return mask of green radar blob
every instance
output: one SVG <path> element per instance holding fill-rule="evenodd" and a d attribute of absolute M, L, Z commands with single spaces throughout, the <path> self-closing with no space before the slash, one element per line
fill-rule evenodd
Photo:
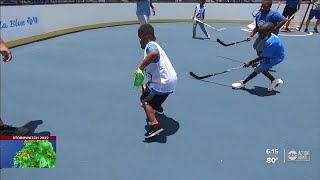
<path fill-rule="evenodd" d="M 25 141 L 25 144 L 22 150 L 21 150 L 15 155 L 14 160 L 14 168 L 44 168 L 46 167 L 51 168 L 55 168 L 56 166 L 56 154 L 54 151 L 52 144 L 47 140 L 32 140 L 30 141 Z"/>

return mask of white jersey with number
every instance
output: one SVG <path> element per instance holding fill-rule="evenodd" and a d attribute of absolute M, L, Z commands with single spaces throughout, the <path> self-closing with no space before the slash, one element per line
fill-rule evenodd
<path fill-rule="evenodd" d="M 206 9 L 205 6 L 202 5 L 201 7 L 200 4 L 198 4 L 195 9 L 195 17 L 200 20 L 204 20 L 205 12 Z"/>
<path fill-rule="evenodd" d="M 150 83 L 149 88 L 153 93 L 158 94 L 168 94 L 172 93 L 175 89 L 177 82 L 177 74 L 164 50 L 160 47 L 160 45 L 153 41 L 147 44 L 145 48 L 145 58 L 149 52 L 153 50 L 157 50 L 159 52 L 157 57 L 156 60 L 145 67 L 145 74 L 147 78 Z"/>

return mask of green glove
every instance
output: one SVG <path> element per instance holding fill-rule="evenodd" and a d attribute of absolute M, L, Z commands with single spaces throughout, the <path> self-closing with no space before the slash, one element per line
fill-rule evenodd
<path fill-rule="evenodd" d="M 142 70 L 138 69 L 135 75 L 134 82 L 134 86 L 135 88 L 139 88 L 143 85 L 144 79 L 144 74 Z"/>

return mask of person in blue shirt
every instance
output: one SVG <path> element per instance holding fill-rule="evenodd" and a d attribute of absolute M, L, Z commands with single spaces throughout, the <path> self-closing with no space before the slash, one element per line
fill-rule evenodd
<path fill-rule="evenodd" d="M 279 13 L 277 11 L 271 10 L 272 2 L 273 1 L 268 0 L 264 0 L 262 3 L 260 10 L 260 11 L 256 16 L 256 26 L 247 38 L 247 39 L 249 42 L 256 33 L 257 33 L 260 26 L 267 22 L 271 22 L 274 26 L 274 29 L 272 29 L 272 32 L 277 35 L 279 33 L 279 29 L 287 22 L 287 19 Z M 256 51 L 258 56 L 260 55 L 263 49 L 263 47 L 264 41 L 258 37 L 255 42 L 254 41 L 253 47 Z"/>
<path fill-rule="evenodd" d="M 268 70 L 280 63 L 284 60 L 285 56 L 285 49 L 283 44 L 278 36 L 273 33 L 274 27 L 273 23 L 269 22 L 267 22 L 260 26 L 258 30 L 259 34 L 259 38 L 263 40 L 264 44 L 264 48 L 263 49 L 262 54 L 253 60 L 245 64 L 244 67 L 248 67 L 259 62 L 261 63 L 254 70 L 254 72 L 249 75 L 246 79 L 236 83 L 233 83 L 232 86 L 233 89 L 240 89 L 244 87 L 248 81 L 249 81 L 255 77 L 259 74 L 262 73 L 271 81 L 271 85 L 268 89 L 268 91 L 273 91 L 278 86 L 284 83 L 281 79 L 277 79 L 271 75 L 271 74 Z"/>
<path fill-rule="evenodd" d="M 196 7 L 194 13 L 192 17 L 192 19 L 196 18 L 201 21 L 204 21 L 205 17 L 205 11 L 206 9 L 204 5 L 206 2 L 206 0 L 199 0 L 199 4 Z M 194 21 L 193 30 L 193 34 L 192 38 L 196 38 L 196 30 L 198 24 L 205 35 L 206 37 L 206 38 L 210 39 L 210 37 L 207 32 L 205 27 L 203 26 L 205 25 L 197 21 Z"/>
<path fill-rule="evenodd" d="M 136 4 L 137 4 L 136 14 L 139 21 L 140 25 L 147 24 L 149 24 L 150 18 L 149 20 L 150 12 L 150 6 L 153 12 L 153 17 L 155 14 L 155 9 L 153 5 L 152 4 L 151 0 L 137 0 Z"/>
<path fill-rule="evenodd" d="M 289 18 L 289 19 L 287 23 L 286 24 L 285 30 L 288 31 L 289 31 L 289 27 L 291 20 L 292 19 L 294 18 L 294 14 L 300 9 L 301 0 L 288 0 L 286 1 L 286 5 L 285 7 L 282 15 L 287 18 Z M 293 18 L 290 19 L 290 17 L 291 17 Z"/>

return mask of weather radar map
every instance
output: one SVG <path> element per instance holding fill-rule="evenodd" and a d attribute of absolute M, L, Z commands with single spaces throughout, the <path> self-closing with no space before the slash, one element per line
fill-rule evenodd
<path fill-rule="evenodd" d="M 56 168 L 56 136 L 0 136 L 0 168 Z"/>

